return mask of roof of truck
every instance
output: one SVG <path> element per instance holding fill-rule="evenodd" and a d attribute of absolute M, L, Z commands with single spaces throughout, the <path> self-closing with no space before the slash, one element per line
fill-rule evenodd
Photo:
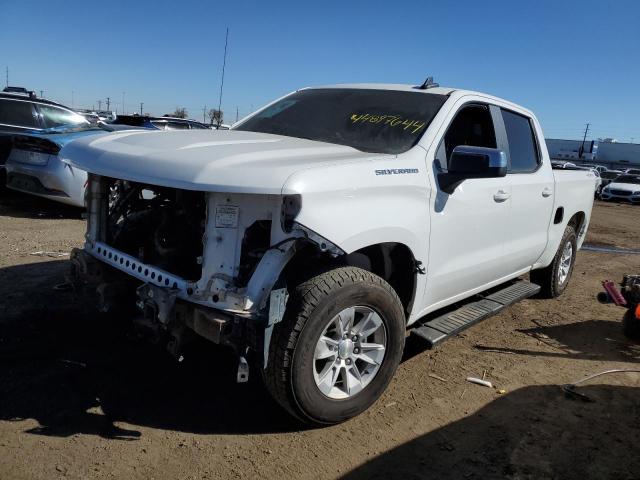
<path fill-rule="evenodd" d="M 310 89 L 336 88 L 372 89 L 377 90 L 390 90 L 403 91 L 420 92 L 430 94 L 436 94 L 448 96 L 455 93 L 461 96 L 469 95 L 480 96 L 488 100 L 499 101 L 521 110 L 533 116 L 531 111 L 506 99 L 482 92 L 448 87 L 430 87 L 422 89 L 417 85 L 401 84 L 379 83 L 353 83 L 351 84 L 336 84 L 307 87 L 299 90 Z"/>
<path fill-rule="evenodd" d="M 307 87 L 308 88 L 318 89 L 323 88 L 344 88 L 365 89 L 388 90 L 409 91 L 413 91 L 438 94 L 443 95 L 448 95 L 457 89 L 444 87 L 430 87 L 422 90 L 418 85 L 398 84 L 374 83 L 354 83 L 352 84 L 336 84 Z"/>

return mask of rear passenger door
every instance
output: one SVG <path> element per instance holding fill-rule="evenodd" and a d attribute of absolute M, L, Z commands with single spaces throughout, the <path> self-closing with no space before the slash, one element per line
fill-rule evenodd
<path fill-rule="evenodd" d="M 548 238 L 548 230 L 553 208 L 554 179 L 552 169 L 547 165 L 543 165 L 540 144 L 544 139 L 537 137 L 532 119 L 521 113 L 501 108 L 499 118 L 504 125 L 497 127 L 505 129 L 509 166 L 507 178 L 511 188 L 511 202 L 509 212 L 509 229 L 505 237 L 504 254 L 514 272 L 525 269 L 533 264 L 545 250 Z"/>

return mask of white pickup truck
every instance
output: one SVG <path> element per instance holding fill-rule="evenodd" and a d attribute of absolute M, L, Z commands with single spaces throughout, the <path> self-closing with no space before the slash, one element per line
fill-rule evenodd
<path fill-rule="evenodd" d="M 246 381 L 250 363 L 262 373 L 268 390 L 292 415 L 312 424 L 334 424 L 363 412 L 383 393 L 399 364 L 408 330 L 432 346 L 520 299 L 536 294 L 554 297 L 564 292 L 590 219 L 595 177 L 589 171 L 553 171 L 540 125 L 532 112 L 510 102 L 480 93 L 440 87 L 428 81 L 422 86 L 358 84 L 302 89 L 273 102 L 225 131 L 149 132 L 130 131 L 77 140 L 65 146 L 60 155 L 70 164 L 90 172 L 87 191 L 88 225 L 84 249 L 72 252 L 72 279 L 87 292 L 97 292 L 101 309 L 132 304 L 140 308 L 137 323 L 167 341 L 169 350 L 177 354 L 184 342 L 198 335 L 234 349 L 239 358 L 238 381 Z M 531 283 L 520 278 L 530 272 Z"/>

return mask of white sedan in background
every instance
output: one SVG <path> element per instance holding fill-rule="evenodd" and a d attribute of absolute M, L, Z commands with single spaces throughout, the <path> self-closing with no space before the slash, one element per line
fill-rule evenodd
<path fill-rule="evenodd" d="M 624 174 L 617 178 L 612 182 L 602 189 L 601 200 L 629 201 L 633 203 L 640 203 L 640 175 L 632 175 Z"/>

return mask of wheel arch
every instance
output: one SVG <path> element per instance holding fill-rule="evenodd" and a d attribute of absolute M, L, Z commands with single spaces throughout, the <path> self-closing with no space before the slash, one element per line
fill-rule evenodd
<path fill-rule="evenodd" d="M 575 230 L 577 235 L 580 236 L 581 230 L 585 224 L 586 216 L 585 212 L 581 211 L 577 211 L 579 212 L 574 213 L 567 223 L 567 226 L 573 226 Z"/>
<path fill-rule="evenodd" d="M 410 247 L 403 243 L 397 242 L 382 242 L 365 246 L 348 253 L 334 257 L 323 252 L 315 245 L 308 243 L 298 249 L 285 268 L 283 274 L 285 281 L 297 284 L 330 269 L 342 266 L 354 266 L 375 274 L 384 279 L 394 289 L 401 301 L 407 318 L 412 309 L 416 293 L 418 263 Z"/>

